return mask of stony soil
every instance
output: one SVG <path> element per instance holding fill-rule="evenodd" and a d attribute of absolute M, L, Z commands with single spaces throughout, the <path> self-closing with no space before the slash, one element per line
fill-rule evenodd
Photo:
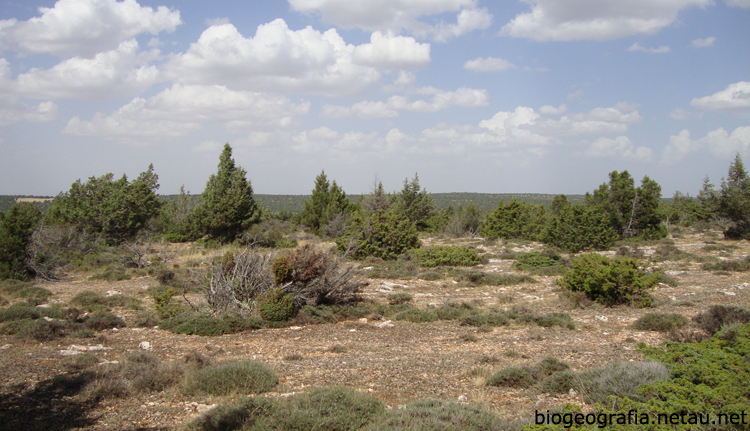
<path fill-rule="evenodd" d="M 554 277 L 535 277 L 539 283 L 505 287 L 459 287 L 451 279 L 438 281 L 370 279 L 362 295 L 383 302 L 390 291 L 411 292 L 420 308 L 452 301 L 473 301 L 485 307 L 527 306 L 539 314 L 551 312 L 569 312 L 576 325 L 576 330 L 519 325 L 495 328 L 488 332 L 449 321 L 420 324 L 396 321 L 381 328 L 382 321 L 361 319 L 330 324 L 260 330 L 215 337 L 177 335 L 154 328 L 125 328 L 102 332 L 92 339 L 66 337 L 50 342 L 36 342 L 0 335 L 0 430 L 4 429 L 2 409 L 28 413 L 30 429 L 66 429 L 116 430 L 181 429 L 189 419 L 212 405 L 230 402 L 234 397 L 186 397 L 176 387 L 163 392 L 92 401 L 74 392 L 61 392 L 55 378 L 68 372 L 63 352 L 76 346 L 95 347 L 92 351 L 101 362 L 119 360 L 146 341 L 163 361 L 178 360 L 194 350 L 217 361 L 249 358 L 269 364 L 280 377 L 280 383 L 270 396 L 286 396 L 320 386 L 341 385 L 371 393 L 392 408 L 417 399 L 428 398 L 476 403 L 506 418 L 529 418 L 534 410 L 571 402 L 587 408 L 579 394 L 553 396 L 535 391 L 482 386 L 485 377 L 508 365 L 533 363 L 550 355 L 569 364 L 576 371 L 616 361 L 641 361 L 636 344 L 658 345 L 665 340 L 666 334 L 633 330 L 629 325 L 647 312 L 679 313 L 691 318 L 715 304 L 750 306 L 750 272 L 719 275 L 701 270 L 699 263 L 669 262 L 660 264 L 678 279 L 679 287 L 657 286 L 653 294 L 657 307 L 646 310 L 623 306 L 608 308 L 595 306 L 577 310 L 561 297 Z M 72 274 L 64 281 L 42 284 L 54 293 L 52 302 L 66 303 L 77 293 L 86 289 L 102 293 L 113 290 L 142 299 L 146 308 L 154 306 L 145 289 L 159 284 L 154 278 L 146 276 L 118 282 L 87 281 L 90 274 Z M 704 235 L 689 235 L 674 241 L 680 250 L 702 255 L 719 256 L 719 252 L 702 251 L 708 240 L 740 247 L 719 258 L 740 258 L 750 254 L 750 243 L 725 241 Z M 453 244 L 473 244 L 487 252 L 516 247 L 517 252 L 541 248 L 540 244 L 487 244 L 480 240 L 449 240 Z M 512 272 L 512 260 L 493 259 L 482 267 L 483 271 Z M 200 260 L 208 262 L 211 256 L 181 254 L 172 263 Z M 118 308 L 114 311 L 132 325 L 136 312 Z M 462 341 L 461 336 L 470 333 L 478 339 L 474 342 Z M 329 351 L 333 345 L 343 346 L 342 354 Z M 642 247 L 648 257 L 655 247 Z M 447 240 L 427 239 L 427 243 L 443 243 Z M 189 299 L 200 302 L 200 296 L 192 295 Z"/>

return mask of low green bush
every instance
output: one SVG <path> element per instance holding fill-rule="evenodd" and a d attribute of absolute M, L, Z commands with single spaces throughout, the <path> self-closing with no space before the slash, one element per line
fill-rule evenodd
<path fill-rule="evenodd" d="M 175 333 L 189 335 L 216 336 L 233 332 L 229 322 L 227 320 L 207 315 L 184 313 L 179 315 L 162 320 L 159 324 L 159 328 Z"/>
<path fill-rule="evenodd" d="M 99 331 L 114 328 L 126 327 L 126 323 L 119 317 L 111 313 L 103 311 L 97 311 L 90 314 L 83 322 L 84 327 L 88 328 L 95 331 Z"/>
<path fill-rule="evenodd" d="M 575 325 L 570 315 L 566 313 L 559 313 L 553 312 L 538 317 L 534 320 L 539 326 L 546 327 L 559 326 L 563 328 L 571 329 L 571 330 L 575 329 Z"/>
<path fill-rule="evenodd" d="M 405 292 L 400 292 L 398 293 L 392 293 L 387 295 L 386 298 L 388 301 L 389 305 L 395 305 L 412 302 L 414 296 Z"/>
<path fill-rule="evenodd" d="M 434 310 L 438 318 L 442 320 L 461 320 L 466 314 L 476 314 L 477 312 L 476 307 L 466 302 L 447 302 L 434 309 Z"/>
<path fill-rule="evenodd" d="M 528 388 L 536 384 L 541 382 L 553 374 L 567 370 L 569 366 L 563 362 L 551 357 L 547 357 L 532 366 L 515 366 L 507 367 L 494 374 L 486 380 L 486 385 L 491 386 L 502 386 L 520 388 Z"/>
<path fill-rule="evenodd" d="M 290 320 L 296 313 L 293 295 L 286 293 L 283 289 L 277 288 L 269 290 L 258 296 L 257 303 L 262 317 L 267 320 L 280 322 Z"/>
<path fill-rule="evenodd" d="M 523 253 L 517 256 L 514 263 L 514 267 L 521 270 L 535 269 L 553 266 L 558 264 L 560 260 L 560 256 L 548 256 L 544 255 L 540 252 L 530 252 L 526 253 Z"/>
<path fill-rule="evenodd" d="M 573 292 L 584 292 L 589 299 L 602 303 L 608 306 L 625 303 L 640 306 L 650 306 L 653 302 L 647 294 L 647 290 L 656 284 L 658 276 L 654 274 L 647 274 L 641 269 L 642 263 L 635 259 L 623 257 L 617 257 L 613 259 L 597 254 L 583 254 L 572 259 L 572 268 L 557 282 L 563 287 Z"/>
<path fill-rule="evenodd" d="M 739 272 L 743 272 L 750 271 L 750 256 L 741 259 L 729 260 L 722 260 L 715 263 L 705 263 L 701 266 L 703 270 L 714 270 Z"/>
<path fill-rule="evenodd" d="M 672 330 L 681 328 L 689 323 L 688 319 L 679 314 L 653 313 L 648 313 L 635 321 L 632 325 L 634 329 L 649 331 L 668 332 Z"/>
<path fill-rule="evenodd" d="M 431 431 L 435 430 L 446 431 L 481 431 L 520 430 L 520 427 L 510 427 L 507 423 L 491 413 L 477 406 L 433 400 L 425 400 L 407 404 L 404 408 L 388 410 L 362 431 L 395 431 L 412 430 Z"/>
<path fill-rule="evenodd" d="M 533 283 L 537 280 L 527 275 L 503 274 L 490 273 L 478 271 L 463 271 L 454 279 L 459 282 L 465 282 L 470 285 L 476 285 L 474 286 L 484 285 L 507 286 L 528 283 Z"/>
<path fill-rule="evenodd" d="M 433 246 L 416 249 L 410 252 L 418 261 L 422 267 L 453 266 L 475 266 L 481 263 L 481 258 L 475 249 L 466 247 L 444 246 Z"/>
<path fill-rule="evenodd" d="M 397 320 L 407 321 L 415 323 L 421 323 L 432 322 L 438 320 L 436 313 L 430 310 L 423 310 L 415 307 L 411 307 L 394 315 L 392 319 Z"/>
<path fill-rule="evenodd" d="M 202 368 L 187 376 L 183 388 L 185 394 L 225 395 L 233 393 L 242 394 L 257 394 L 269 391 L 278 383 L 278 377 L 269 367 L 261 363 L 249 360 L 228 362 Z"/>
<path fill-rule="evenodd" d="M 693 321 L 702 329 L 708 332 L 712 335 L 720 331 L 723 326 L 738 323 L 744 324 L 750 322 L 750 310 L 744 307 L 734 306 L 715 305 L 710 307 L 707 311 L 693 317 Z"/>

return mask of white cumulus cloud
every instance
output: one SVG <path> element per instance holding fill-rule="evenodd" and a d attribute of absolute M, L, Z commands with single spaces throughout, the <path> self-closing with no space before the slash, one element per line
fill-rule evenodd
<path fill-rule="evenodd" d="M 10 20 L 0 21 L 0 39 L 3 45 L 22 52 L 37 53 L 49 53 L 60 56 L 74 56 L 91 57 L 97 53 L 116 49 L 120 43 L 142 33 L 149 33 L 155 35 L 163 31 L 172 32 L 181 24 L 180 13 L 161 6 L 156 9 L 140 6 L 136 0 L 58 0 L 52 8 L 39 7 L 40 16 L 24 21 Z"/>
<path fill-rule="evenodd" d="M 584 153 L 585 156 L 593 158 L 614 157 L 645 162 L 649 162 L 653 160 L 653 151 L 649 148 L 641 146 L 637 147 L 633 144 L 629 138 L 625 136 L 619 136 L 613 139 L 607 138 L 600 138 L 594 141 Z"/>
<path fill-rule="evenodd" d="M 698 48 L 702 48 L 714 46 L 713 45 L 716 40 L 716 37 L 707 37 L 709 38 L 699 39 L 694 39 L 691 43 L 693 47 Z"/>
<path fill-rule="evenodd" d="M 514 64 L 509 61 L 504 59 L 491 57 L 483 58 L 480 57 L 476 59 L 467 61 L 464 65 L 464 69 L 471 70 L 477 72 L 500 72 L 518 68 Z"/>
<path fill-rule="evenodd" d="M 695 140 L 691 139 L 689 130 L 683 130 L 677 135 L 670 136 L 669 144 L 665 148 L 662 154 L 662 162 L 666 164 L 671 164 L 679 161 L 689 154 L 706 150 L 715 156 L 722 159 L 728 159 L 734 156 L 738 152 L 742 154 L 747 155 L 750 148 L 750 126 L 736 128 L 730 135 L 724 128 L 719 128 L 708 133 L 705 137 Z"/>
<path fill-rule="evenodd" d="M 486 8 L 476 8 L 477 0 L 363 0 L 354 1 L 346 0 L 289 0 L 292 10 L 303 13 L 319 15 L 322 21 L 344 28 L 359 28 L 369 31 L 378 31 L 398 33 L 405 31 L 420 37 L 428 38 L 441 42 L 475 30 L 489 27 L 492 21 L 492 16 Z M 419 20 L 422 17 L 457 12 L 455 24 L 442 22 L 432 25 Z"/>
<path fill-rule="evenodd" d="M 108 116 L 97 113 L 89 122 L 76 117 L 72 118 L 64 130 L 65 133 L 83 136 L 97 136 L 129 143 L 149 142 L 186 135 L 191 132 L 200 129 L 203 124 L 217 124 L 230 129 L 271 129 L 289 126 L 294 116 L 307 113 L 309 109 L 309 103 L 293 104 L 285 97 L 258 93 L 233 91 L 221 86 L 187 86 L 176 84 L 148 99 L 137 98 Z"/>
<path fill-rule="evenodd" d="M 33 69 L 16 77 L 16 91 L 24 96 L 41 99 L 50 98 L 104 99 L 137 95 L 155 83 L 160 73 L 156 66 L 144 64 L 158 55 L 158 51 L 140 54 L 136 40 L 132 39 L 121 43 L 117 50 L 97 54 L 93 59 L 76 57 L 64 61 L 47 70 Z"/>
<path fill-rule="evenodd" d="M 539 41 L 604 40 L 608 40 L 641 34 L 652 35 L 675 22 L 681 10 L 691 7 L 705 7 L 713 4 L 713 0 L 610 0 L 606 1 L 596 0 L 523 0 L 531 6 L 531 10 L 518 15 L 501 29 L 501 34 L 516 37 L 528 38 Z"/>
<path fill-rule="evenodd" d="M 730 84 L 727 88 L 712 95 L 693 99 L 690 104 L 693 107 L 708 111 L 716 111 L 732 113 L 745 113 L 750 112 L 750 82 L 744 81 Z"/>
<path fill-rule="evenodd" d="M 290 30 L 284 20 L 279 19 L 259 26 L 254 37 L 246 38 L 231 24 L 212 26 L 204 31 L 197 42 L 193 43 L 185 53 L 173 55 L 164 67 L 164 75 L 179 83 L 204 85 L 215 84 L 224 85 L 236 90 L 294 92 L 320 94 L 332 96 L 356 94 L 380 79 L 380 72 L 373 67 L 360 64 L 354 61 L 355 46 L 347 45 L 334 28 L 322 33 L 309 27 L 296 31 Z"/>
<path fill-rule="evenodd" d="M 353 115 L 363 119 L 378 118 L 388 118 L 397 117 L 401 111 L 431 113 L 449 108 L 453 106 L 468 107 L 487 106 L 489 102 L 488 92 L 484 89 L 460 88 L 455 91 L 445 91 L 430 87 L 417 89 L 416 94 L 427 95 L 432 95 L 432 100 L 409 100 L 407 96 L 397 95 L 389 97 L 387 101 L 364 101 L 356 103 L 349 108 L 342 106 L 325 105 L 321 113 L 321 117 L 334 118 L 345 118 Z"/>
<path fill-rule="evenodd" d="M 409 69 L 426 67 L 430 62 L 430 45 L 426 43 L 418 43 L 414 38 L 401 36 L 384 35 L 380 32 L 376 31 L 371 36 L 371 42 L 368 44 L 363 44 L 355 47 L 354 52 L 354 61 L 357 63 L 382 69 Z"/>
<path fill-rule="evenodd" d="M 652 54 L 668 53 L 672 50 L 667 46 L 661 46 L 657 48 L 649 48 L 641 46 L 640 44 L 636 42 L 627 49 L 627 51 L 632 52 L 638 51 L 647 53 Z"/>

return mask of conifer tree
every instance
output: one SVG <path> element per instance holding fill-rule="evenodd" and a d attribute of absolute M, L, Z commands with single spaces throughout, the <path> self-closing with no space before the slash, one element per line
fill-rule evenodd
<path fill-rule="evenodd" d="M 220 156 L 217 173 L 210 176 L 202 196 L 202 202 L 196 209 L 196 218 L 199 228 L 213 238 L 226 242 L 234 240 L 241 232 L 260 220 L 260 210 L 253 198 L 253 190 L 251 184 L 246 178 L 246 172 L 243 168 L 236 165 L 232 155 L 232 148 L 227 142 Z"/>
<path fill-rule="evenodd" d="M 341 187 L 335 181 L 331 184 L 323 170 L 315 179 L 315 185 L 310 199 L 305 202 L 304 208 L 300 215 L 301 223 L 311 228 L 314 233 L 319 234 L 324 226 L 341 213 L 348 213 L 352 211 L 354 206 L 349 200 Z"/>
<path fill-rule="evenodd" d="M 730 167 L 727 178 L 722 183 L 718 201 L 718 208 L 721 215 L 729 219 L 733 225 L 725 231 L 725 237 L 733 239 L 750 239 L 750 178 L 745 170 L 744 165 L 738 152 Z"/>
<path fill-rule="evenodd" d="M 428 219 L 433 216 L 436 212 L 432 196 L 420 187 L 418 173 L 411 181 L 405 179 L 403 188 L 394 198 L 395 210 L 400 214 L 416 224 L 418 230 L 424 230 L 427 226 Z"/>

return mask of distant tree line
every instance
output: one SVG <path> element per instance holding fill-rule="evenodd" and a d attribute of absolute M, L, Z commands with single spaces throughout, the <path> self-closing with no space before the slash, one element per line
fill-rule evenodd
<path fill-rule="evenodd" d="M 671 202 L 662 201 L 660 185 L 646 175 L 637 186 L 628 171 L 609 173 L 609 180 L 577 202 L 570 202 L 565 195 L 556 196 L 549 206 L 512 199 L 508 202 L 500 200 L 493 210 L 483 211 L 473 204 L 453 206 L 438 210 L 432 195 L 421 187 L 418 175 L 405 179 L 400 192 L 386 192 L 381 182 L 375 182 L 369 193 L 352 200 L 337 183 L 322 172 L 315 179 L 312 191 L 301 212 L 272 212 L 257 203 L 246 171 L 235 163 L 230 145 L 226 144 L 220 156 L 216 173 L 210 176 L 199 200 L 181 188 L 180 194 L 166 201 L 157 196 L 158 176 L 151 165 L 133 180 L 108 174 L 74 182 L 67 192 L 59 194 L 44 213 L 31 203 L 16 203 L 8 211 L 0 212 L 0 278 L 29 278 L 71 259 L 84 259 L 99 247 L 116 247 L 148 237 L 172 242 L 203 241 L 208 244 L 235 243 L 268 247 L 294 246 L 296 242 L 288 237 L 300 227 L 316 235 L 334 240 L 339 251 L 355 258 L 371 256 L 392 260 L 410 249 L 419 247 L 418 232 L 458 236 L 473 235 L 487 238 L 522 239 L 543 242 L 571 252 L 607 249 L 619 240 L 631 238 L 656 239 L 666 236 L 669 228 L 701 223 L 713 223 L 721 226 L 727 239 L 750 239 L 750 180 L 739 155 L 732 162 L 727 176 L 717 189 L 707 177 L 697 197 L 676 192 Z"/>

